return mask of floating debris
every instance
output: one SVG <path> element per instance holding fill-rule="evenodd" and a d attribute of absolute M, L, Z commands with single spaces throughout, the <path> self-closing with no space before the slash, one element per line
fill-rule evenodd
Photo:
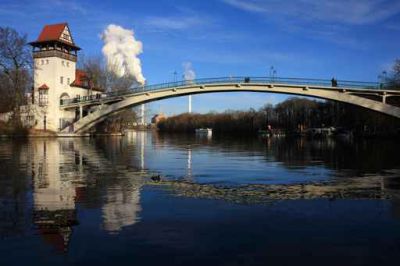
<path fill-rule="evenodd" d="M 182 181 L 168 181 L 159 179 L 159 181 L 146 183 L 152 185 L 164 186 L 178 196 L 211 199 L 225 200 L 231 202 L 247 204 L 254 204 L 267 203 L 278 200 L 318 199 L 327 199 L 331 200 L 340 199 L 391 199 L 389 191 L 382 190 L 379 180 L 372 178 L 365 179 L 363 178 L 354 178 L 344 181 L 340 181 L 329 183 L 317 183 L 299 184 L 277 185 L 260 184 L 237 186 L 224 186 L 208 184 L 201 184 Z"/>

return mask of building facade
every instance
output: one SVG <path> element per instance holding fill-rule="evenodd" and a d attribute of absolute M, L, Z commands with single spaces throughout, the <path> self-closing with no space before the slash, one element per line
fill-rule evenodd
<path fill-rule="evenodd" d="M 33 47 L 34 71 L 33 75 L 34 79 L 33 90 L 31 94 L 31 103 L 29 107 L 25 107 L 26 116 L 33 128 L 40 130 L 47 130 L 57 132 L 73 123 L 79 116 L 79 110 L 64 110 L 60 108 L 62 100 L 65 100 L 98 94 L 101 92 L 94 87 L 89 77 L 84 71 L 77 69 L 78 52 L 80 49 L 75 43 L 67 23 L 59 23 L 61 24 L 46 25 L 42 30 L 37 40 L 29 43 Z"/>

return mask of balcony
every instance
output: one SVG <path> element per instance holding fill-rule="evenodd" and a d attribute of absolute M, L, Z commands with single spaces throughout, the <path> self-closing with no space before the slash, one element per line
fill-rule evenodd
<path fill-rule="evenodd" d="M 46 51 L 34 51 L 33 54 L 33 58 L 42 58 L 53 57 L 57 57 L 75 62 L 77 61 L 77 56 L 74 54 L 69 53 L 57 50 L 48 50 Z"/>

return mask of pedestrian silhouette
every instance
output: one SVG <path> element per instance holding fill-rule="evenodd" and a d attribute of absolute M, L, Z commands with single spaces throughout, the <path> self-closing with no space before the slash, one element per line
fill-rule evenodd
<path fill-rule="evenodd" d="M 337 85 L 337 80 L 334 78 L 332 78 L 331 81 L 332 87 L 337 87 L 338 83 Z"/>

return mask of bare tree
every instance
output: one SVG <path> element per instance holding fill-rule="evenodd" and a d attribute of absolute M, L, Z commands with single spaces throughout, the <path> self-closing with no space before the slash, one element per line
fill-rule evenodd
<path fill-rule="evenodd" d="M 120 72 L 115 69 L 115 68 L 119 67 L 115 64 L 114 66 L 108 66 L 105 73 L 107 74 L 106 78 L 107 86 L 109 92 L 123 93 L 129 90 L 139 86 L 140 85 L 136 82 L 135 78 L 129 75 L 125 75 L 121 77 L 116 74 L 116 73 Z"/>
<path fill-rule="evenodd" d="M 88 83 L 90 89 L 99 89 L 104 92 L 124 93 L 137 85 L 133 77 L 127 76 L 120 77 L 115 74 L 118 71 L 114 71 L 105 65 L 103 60 L 100 56 L 86 57 L 82 55 L 78 66 L 85 71 Z M 96 127 L 98 131 L 109 132 L 113 132 L 120 131 L 130 125 L 137 122 L 137 113 L 132 109 L 126 109 L 106 119 Z"/>
<path fill-rule="evenodd" d="M 396 59 L 394 64 L 392 68 L 393 73 L 391 78 L 391 82 L 393 86 L 397 89 L 400 89 L 400 59 Z"/>
<path fill-rule="evenodd" d="M 25 93 L 31 85 L 32 56 L 27 44 L 27 36 L 19 34 L 16 30 L 8 27 L 0 27 L 0 89 L 2 97 L 2 111 L 13 111 L 14 117 L 13 121 L 20 124 L 20 106 L 26 103 Z"/>
<path fill-rule="evenodd" d="M 97 56 L 87 58 L 83 55 L 82 55 L 79 61 L 79 67 L 86 72 L 86 80 L 90 89 L 94 89 L 94 88 L 102 91 L 106 91 L 107 89 L 107 73 L 101 58 Z"/>
<path fill-rule="evenodd" d="M 88 57 L 81 55 L 79 62 L 79 68 L 85 71 L 87 80 L 90 86 L 94 88 L 100 89 L 105 92 L 118 92 L 122 93 L 128 90 L 138 86 L 138 85 L 134 78 L 128 75 L 120 77 L 116 74 L 118 71 L 111 66 L 106 66 L 104 60 L 99 56 L 94 56 Z M 114 66 L 117 67 L 117 65 Z"/>

